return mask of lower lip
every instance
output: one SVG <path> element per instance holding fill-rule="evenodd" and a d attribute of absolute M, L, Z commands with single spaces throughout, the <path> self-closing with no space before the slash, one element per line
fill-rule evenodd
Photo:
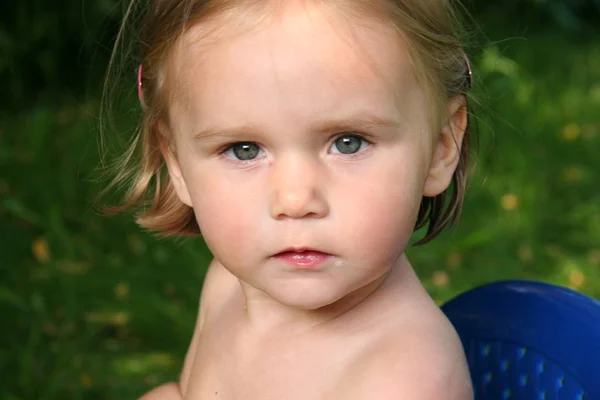
<path fill-rule="evenodd" d="M 323 253 L 314 251 L 310 251 L 298 252 L 288 251 L 290 252 L 284 252 L 276 255 L 274 258 L 281 260 L 299 269 L 312 269 L 317 267 L 327 261 L 331 256 L 328 254 Z"/>

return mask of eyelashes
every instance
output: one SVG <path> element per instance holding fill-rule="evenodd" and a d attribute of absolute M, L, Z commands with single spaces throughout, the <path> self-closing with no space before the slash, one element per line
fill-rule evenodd
<path fill-rule="evenodd" d="M 225 148 L 223 154 L 229 158 L 234 159 L 238 161 L 250 161 L 256 158 L 260 155 L 264 155 L 264 151 L 254 142 L 238 142 L 232 144 Z"/>
<path fill-rule="evenodd" d="M 355 154 L 367 147 L 370 143 L 365 139 L 358 135 L 352 134 L 348 134 L 339 137 L 335 140 L 329 150 L 334 154 L 342 154 L 346 155 Z M 337 151 L 331 151 L 336 147 Z"/>
<path fill-rule="evenodd" d="M 328 153 L 342 156 L 347 158 L 356 156 L 361 153 L 373 144 L 370 140 L 366 139 L 364 135 L 359 133 L 344 133 L 334 138 L 328 148 Z M 246 141 L 231 143 L 222 148 L 219 153 L 227 159 L 237 163 L 246 164 L 265 157 L 265 151 L 256 142 Z"/>

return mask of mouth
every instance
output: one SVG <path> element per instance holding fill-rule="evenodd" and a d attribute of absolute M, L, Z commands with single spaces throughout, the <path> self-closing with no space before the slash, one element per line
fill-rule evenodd
<path fill-rule="evenodd" d="M 271 257 L 274 259 L 279 260 L 287 263 L 298 269 L 312 269 L 322 264 L 332 257 L 333 255 L 309 248 L 296 247 L 292 248 L 289 248 Z"/>

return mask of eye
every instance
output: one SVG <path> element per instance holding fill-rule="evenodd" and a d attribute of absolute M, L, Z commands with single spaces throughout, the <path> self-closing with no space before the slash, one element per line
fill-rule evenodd
<path fill-rule="evenodd" d="M 250 161 L 256 158 L 261 154 L 261 150 L 259 146 L 255 143 L 251 142 L 241 142 L 230 145 L 223 153 L 229 158 L 236 159 L 242 161 Z"/>
<path fill-rule="evenodd" d="M 366 140 L 361 137 L 357 135 L 345 135 L 336 139 L 333 144 L 331 148 L 331 153 L 346 154 L 354 154 L 363 149 L 369 144 Z"/>

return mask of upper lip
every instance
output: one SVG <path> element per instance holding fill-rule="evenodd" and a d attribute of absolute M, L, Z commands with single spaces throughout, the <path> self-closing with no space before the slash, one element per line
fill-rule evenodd
<path fill-rule="evenodd" d="M 323 251 L 314 248 L 301 246 L 293 246 L 285 249 L 273 255 L 277 256 L 284 253 L 291 252 L 300 253 L 309 251 L 313 252 L 317 252 L 325 254 L 330 254 Z"/>

